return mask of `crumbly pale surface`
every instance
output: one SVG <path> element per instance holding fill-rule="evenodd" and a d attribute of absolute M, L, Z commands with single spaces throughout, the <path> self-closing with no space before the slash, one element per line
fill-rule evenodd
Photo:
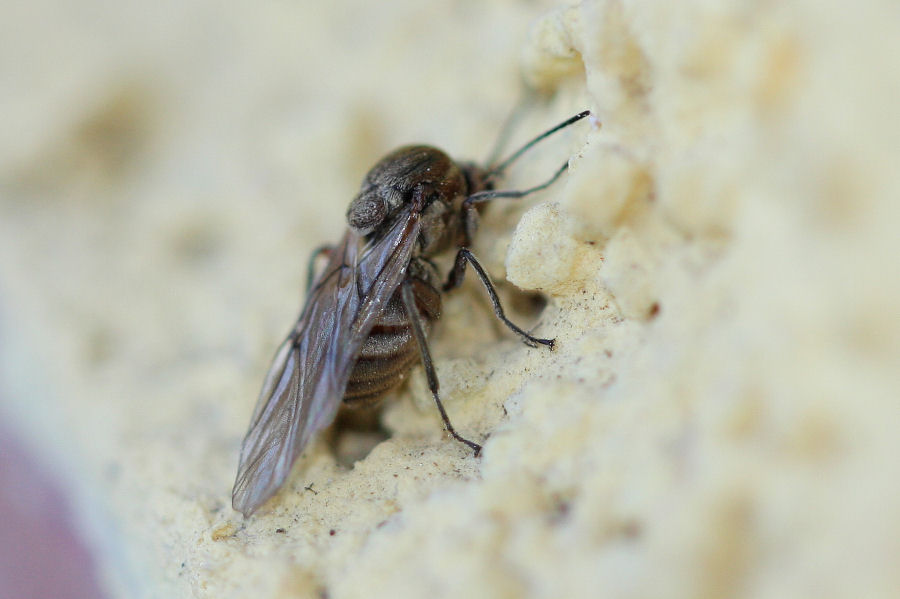
<path fill-rule="evenodd" d="M 303 597 L 709 597 L 891 597 L 900 589 L 900 437 L 897 433 L 900 344 L 898 118 L 900 33 L 896 2 L 670 2 L 591 0 L 565 7 L 546 2 L 368 3 L 67 3 L 40 0 L 13 7 L 0 26 L 4 134 L 0 138 L 0 306 L 3 412 L 58 464 L 116 597 L 286 598 Z M 238 450 L 268 359 L 299 310 L 307 255 L 316 245 L 340 238 L 345 208 L 367 167 L 395 145 L 416 141 L 439 145 L 456 157 L 482 160 L 519 93 L 520 72 L 531 86 L 556 95 L 525 112 L 511 145 L 588 106 L 603 126 L 583 122 L 540 146 L 510 172 L 510 186 L 536 184 L 571 156 L 571 173 L 550 190 L 520 203 L 491 206 L 474 249 L 498 281 L 515 318 L 558 340 L 555 352 L 525 347 L 493 321 L 482 291 L 471 282 L 447 299 L 433 346 L 445 404 L 458 430 L 486 444 L 480 460 L 444 436 L 418 368 L 380 417 L 390 436 L 357 463 L 340 463 L 326 438 L 310 446 L 282 492 L 248 521 L 229 508 Z M 548 302 L 542 313 L 517 288 L 542 291 Z"/>

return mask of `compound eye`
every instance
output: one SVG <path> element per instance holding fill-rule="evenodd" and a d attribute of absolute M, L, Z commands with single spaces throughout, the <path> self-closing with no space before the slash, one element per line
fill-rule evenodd
<path fill-rule="evenodd" d="M 361 235 L 368 235 L 386 218 L 387 208 L 385 201 L 379 196 L 374 193 L 366 193 L 358 196 L 351 204 L 347 213 L 347 219 L 349 226 Z"/>

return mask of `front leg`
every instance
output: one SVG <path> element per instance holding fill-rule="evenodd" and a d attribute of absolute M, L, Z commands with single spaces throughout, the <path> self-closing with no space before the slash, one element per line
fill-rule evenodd
<path fill-rule="evenodd" d="M 479 213 L 476 208 L 476 204 L 482 204 L 500 198 L 519 199 L 549 187 L 568 170 L 568 161 L 555 171 L 551 178 L 541 184 L 524 190 L 486 190 L 477 192 L 470 195 L 463 201 L 461 209 L 463 224 L 463 239 L 462 247 L 470 247 L 477 230 Z M 576 121 L 589 113 L 586 112 L 573 117 Z M 555 129 L 547 133 L 552 133 Z"/>

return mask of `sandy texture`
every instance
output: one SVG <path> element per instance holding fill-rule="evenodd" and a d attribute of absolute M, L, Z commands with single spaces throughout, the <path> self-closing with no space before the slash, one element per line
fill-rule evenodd
<path fill-rule="evenodd" d="M 900 347 L 898 120 L 900 21 L 895 2 L 675 3 L 588 0 L 576 6 L 502 2 L 352 4 L 167 4 L 65 5 L 45 0 L 14 8 L 1 26 L 4 134 L 0 140 L 0 317 L 3 411 L 60 466 L 116 597 L 740 597 L 892 597 L 900 586 L 900 437 L 897 433 Z M 543 313 L 511 285 L 501 285 L 514 317 L 559 340 L 556 351 L 526 348 L 494 322 L 481 292 L 473 283 L 448 298 L 434 345 L 445 403 L 458 430 L 487 442 L 480 460 L 444 437 L 418 369 L 381 416 L 391 435 L 354 466 L 341 465 L 325 438 L 308 449 L 282 493 L 246 522 L 228 503 L 239 447 L 268 358 L 297 313 L 307 252 L 339 237 L 344 210 L 367 167 L 394 145 L 416 141 L 438 144 L 457 157 L 482 159 L 518 93 L 519 66 L 529 84 L 557 96 L 532 108 L 516 129 L 513 144 L 587 105 L 603 125 L 582 123 L 539 148 L 509 174 L 512 187 L 536 183 L 569 155 L 572 171 L 559 185 L 521 205 L 491 206 L 474 249 L 497 279 L 546 294 Z"/>

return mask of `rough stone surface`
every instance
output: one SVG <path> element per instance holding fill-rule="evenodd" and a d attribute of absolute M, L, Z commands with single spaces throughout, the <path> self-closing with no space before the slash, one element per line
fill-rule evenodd
<path fill-rule="evenodd" d="M 210 2 L 65 6 L 41 0 L 14 8 L 0 26 L 4 134 L 0 139 L 0 319 L 3 414 L 59 464 L 114 597 L 685 597 L 893 597 L 900 586 L 900 438 L 897 434 L 900 346 L 900 238 L 898 15 L 893 1 L 763 3 L 587 0 L 571 6 L 512 2 L 267 4 Z M 433 142 L 459 158 L 482 159 L 518 93 L 520 71 L 530 86 L 556 95 L 524 112 L 510 147 L 588 105 L 597 116 L 544 143 L 510 171 L 509 186 L 534 185 L 570 156 L 571 171 L 556 187 L 523 201 L 490 206 L 474 249 L 498 282 L 513 317 L 558 340 L 556 351 L 525 347 L 494 321 L 482 291 L 471 281 L 447 299 L 433 346 L 446 405 L 458 430 L 486 443 L 481 460 L 445 438 L 418 369 L 380 416 L 390 435 L 356 463 L 341 462 L 325 437 L 308 449 L 282 492 L 248 521 L 229 508 L 238 450 L 267 361 L 299 309 L 306 257 L 314 246 L 339 238 L 346 206 L 367 167 L 402 142 Z M 544 311 L 513 286 L 543 292 Z"/>

